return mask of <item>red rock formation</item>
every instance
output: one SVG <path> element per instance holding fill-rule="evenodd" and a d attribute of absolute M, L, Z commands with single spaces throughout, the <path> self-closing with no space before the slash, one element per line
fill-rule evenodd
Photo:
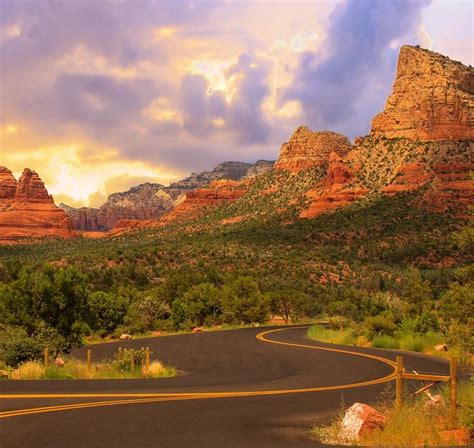
<path fill-rule="evenodd" d="M 211 182 L 209 186 L 192 191 L 186 194 L 185 200 L 169 213 L 162 218 L 161 222 L 169 222 L 186 220 L 191 217 L 195 217 L 225 202 L 233 202 L 242 196 L 246 191 L 247 181 L 220 180 Z"/>
<path fill-rule="evenodd" d="M 352 186 L 356 170 L 350 163 L 339 156 L 335 153 L 331 153 L 329 160 L 328 172 L 325 180 L 314 188 L 307 192 L 307 197 L 311 199 L 309 207 L 300 213 L 300 218 L 313 218 L 329 211 L 333 211 L 337 209 L 348 205 L 366 194 L 368 190 L 361 187 Z"/>
<path fill-rule="evenodd" d="M 43 183 L 36 172 L 26 168 L 17 183 L 10 171 L 4 167 L 0 167 L 0 243 L 9 243 L 28 238 L 50 237 L 70 237 L 74 235 L 69 218 L 64 211 L 56 207 L 52 198 L 48 193 Z"/>
<path fill-rule="evenodd" d="M 17 182 L 13 175 L 11 171 L 5 167 L 0 167 L 0 201 L 14 198 L 17 187 Z"/>
<path fill-rule="evenodd" d="M 304 126 L 300 126 L 293 134 L 288 142 L 282 145 L 279 158 L 275 165 L 275 169 L 280 170 L 287 170 L 293 172 L 297 172 L 325 164 L 328 162 L 329 154 L 335 152 L 342 157 L 350 151 L 351 145 L 347 137 L 330 131 L 313 132 Z"/>
<path fill-rule="evenodd" d="M 377 136 L 384 136 L 388 138 L 402 137 L 417 140 L 454 140 L 473 139 L 474 119 L 474 69 L 436 53 L 416 47 L 408 46 L 402 46 L 398 61 L 397 73 L 392 93 L 388 99 L 383 112 L 377 115 L 372 121 L 372 133 Z"/>
<path fill-rule="evenodd" d="M 399 193 L 413 191 L 418 189 L 433 179 L 433 172 L 430 173 L 426 164 L 421 162 L 414 162 L 407 164 L 401 165 L 397 170 L 396 178 L 392 183 L 384 187 L 382 190 L 385 194 L 392 195 Z"/>

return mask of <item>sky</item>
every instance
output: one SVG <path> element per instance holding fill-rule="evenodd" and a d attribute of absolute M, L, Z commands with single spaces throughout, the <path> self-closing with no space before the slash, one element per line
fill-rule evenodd
<path fill-rule="evenodd" d="M 402 44 L 417 44 L 474 66 L 473 33 L 473 1 L 429 0 L 248 1 L 216 0 L 0 0 L 0 165 L 8 166 L 18 178 L 25 166 L 37 171 L 58 203 L 64 202 L 72 206 L 100 206 L 110 194 L 147 181 L 167 184 L 227 160 L 253 162 L 259 159 L 277 159 L 280 147 L 300 124 L 315 130 L 334 130 L 351 138 L 369 133 L 372 116 L 381 111 L 394 79 L 398 51 Z"/>

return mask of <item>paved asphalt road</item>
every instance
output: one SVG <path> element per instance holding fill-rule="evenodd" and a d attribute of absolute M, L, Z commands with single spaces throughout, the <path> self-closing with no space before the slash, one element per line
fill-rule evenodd
<path fill-rule="evenodd" d="M 268 327 L 161 337 L 92 346 L 94 362 L 111 358 L 119 346 L 133 348 L 150 345 L 154 357 L 177 368 L 181 375 L 173 378 L 125 380 L 92 380 L 0 381 L 0 448 L 27 447 L 200 447 L 313 447 L 318 445 L 309 438 L 309 430 L 315 423 L 329 420 L 340 409 L 342 401 L 347 406 L 357 401 L 373 402 L 392 381 L 362 386 L 357 385 L 390 376 L 394 367 L 378 359 L 316 348 L 341 349 L 393 360 L 398 352 L 329 345 L 310 341 L 306 337 L 306 328 L 288 327 L 274 332 Z M 447 374 L 448 366 L 441 360 L 420 355 L 404 353 L 407 370 Z M 75 356 L 84 357 L 83 349 L 74 352 Z M 255 336 L 269 330 L 262 340 Z M 64 396 L 68 394 L 91 394 L 87 396 Z M 294 389 L 311 389 L 300 393 Z"/>

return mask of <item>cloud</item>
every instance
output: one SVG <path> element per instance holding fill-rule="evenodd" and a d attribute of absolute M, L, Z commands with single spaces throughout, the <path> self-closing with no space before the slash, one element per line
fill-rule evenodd
<path fill-rule="evenodd" d="M 254 161 L 260 158 L 276 158 L 281 144 L 299 124 L 338 130 L 353 136 L 367 131 L 371 117 L 380 110 L 391 85 L 399 44 L 416 41 L 416 35 L 433 36 L 435 49 L 444 38 L 442 32 L 446 6 L 429 15 L 429 23 L 422 22 L 419 15 L 427 1 L 392 0 L 358 0 L 315 2 L 264 2 L 169 0 L 70 0 L 36 1 L 2 0 L 0 4 L 0 162 L 19 172 L 26 166 L 36 169 L 56 196 L 65 195 L 78 202 L 98 204 L 114 188 L 127 188 L 129 182 L 148 178 L 165 183 L 228 160 Z M 462 44 L 465 52 L 472 34 L 465 8 L 463 21 L 456 21 L 457 8 L 452 8 L 450 18 L 451 28 L 449 49 Z M 109 179 L 123 179 L 118 183 L 107 183 Z"/>
<path fill-rule="evenodd" d="M 315 128 L 329 128 L 355 135 L 354 131 L 367 130 L 375 110 L 382 108 L 383 100 L 391 85 L 393 77 L 388 74 L 393 70 L 398 53 L 398 48 L 401 43 L 415 42 L 423 8 L 429 4 L 429 0 L 420 1 L 404 0 L 349 0 L 343 3 L 338 4 L 330 16 L 327 36 L 320 51 L 316 52 L 305 52 L 300 58 L 299 65 L 293 83 L 282 93 L 281 102 L 296 100 L 301 101 L 308 124 Z M 359 100 L 366 95 L 366 90 L 375 89 L 384 94 L 376 96 L 369 92 L 370 104 L 360 104 Z"/>

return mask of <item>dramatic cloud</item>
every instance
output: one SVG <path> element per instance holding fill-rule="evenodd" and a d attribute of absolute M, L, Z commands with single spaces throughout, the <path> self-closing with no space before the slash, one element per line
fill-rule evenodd
<path fill-rule="evenodd" d="M 314 129 L 329 128 L 353 136 L 366 133 L 371 117 L 380 110 L 391 85 L 396 56 L 401 43 L 418 43 L 472 58 L 472 32 L 466 7 L 447 10 L 444 2 L 418 0 L 367 0 L 282 2 L 163 0 L 43 0 L 39 1 L 1 0 L 0 5 L 0 165 L 7 165 L 18 175 L 26 165 L 39 172 L 56 198 L 76 204 L 97 205 L 116 189 L 124 189 L 145 180 L 167 183 L 226 160 L 254 161 L 261 158 L 276 159 L 281 144 L 299 124 L 305 124 Z"/>
<path fill-rule="evenodd" d="M 306 119 L 313 127 L 322 128 L 330 127 L 344 133 L 352 134 L 368 130 L 370 119 L 382 105 L 380 101 L 374 101 L 364 105 L 358 101 L 364 97 L 366 89 L 378 90 L 385 95 L 394 78 L 388 74 L 393 71 L 400 43 L 417 43 L 421 9 L 429 4 L 429 0 L 414 1 L 410 0 L 349 0 L 338 5 L 330 16 L 327 38 L 319 52 L 305 52 L 300 59 L 300 64 L 294 81 L 283 95 L 283 100 L 299 100 L 303 106 Z M 354 130 L 354 122 L 358 126 Z"/>

